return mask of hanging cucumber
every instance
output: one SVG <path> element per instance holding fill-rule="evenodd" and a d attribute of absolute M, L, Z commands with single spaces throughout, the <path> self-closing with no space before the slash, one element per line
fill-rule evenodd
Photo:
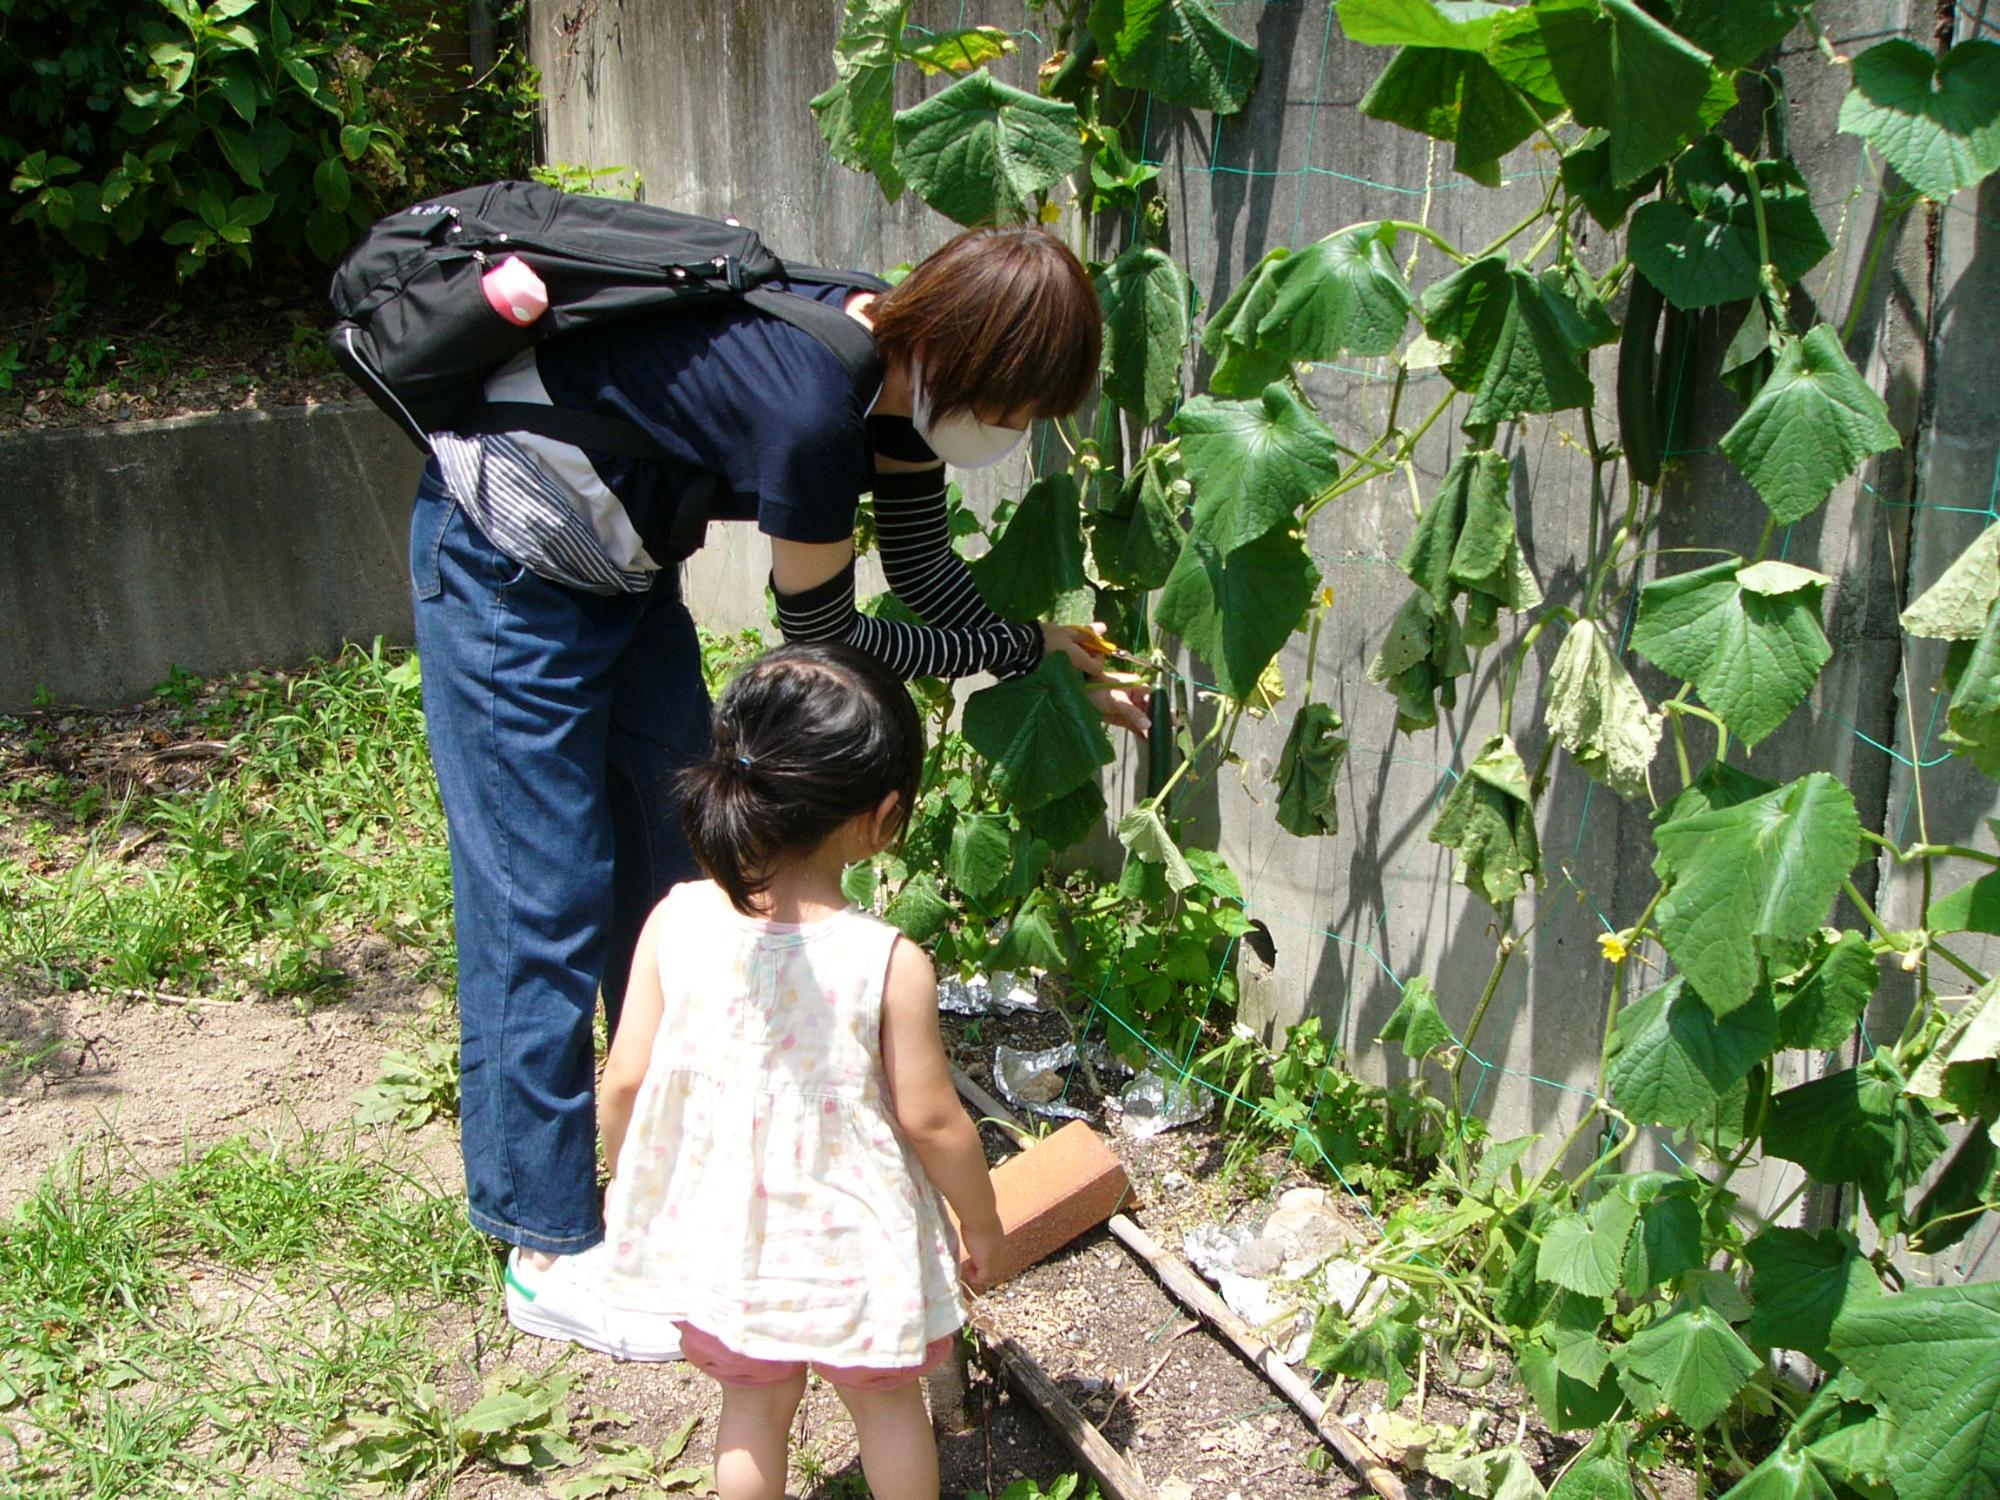
<path fill-rule="evenodd" d="M 1658 378 L 1655 407 L 1656 427 L 1661 442 L 1662 462 L 1670 461 L 1687 450 L 1695 388 L 1694 375 L 1697 362 L 1693 343 L 1694 315 L 1670 304 L 1665 311 L 1658 363 Z"/>
<path fill-rule="evenodd" d="M 1641 483 L 1654 486 L 1660 478 L 1662 456 L 1656 388 L 1655 340 L 1665 303 L 1661 292 L 1635 268 L 1620 345 L 1617 381 L 1617 409 L 1621 438 L 1630 474 Z"/>

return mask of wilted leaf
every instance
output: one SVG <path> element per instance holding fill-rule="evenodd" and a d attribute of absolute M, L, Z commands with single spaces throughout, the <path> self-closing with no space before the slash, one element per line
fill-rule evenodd
<path fill-rule="evenodd" d="M 1338 832 L 1336 780 L 1349 743 L 1340 733 L 1341 717 L 1325 704 L 1307 703 L 1298 710 L 1279 757 L 1275 777 L 1278 793 L 1275 816 L 1280 826 L 1299 838 Z"/>
<path fill-rule="evenodd" d="M 1658 748 L 1662 732 L 1661 716 L 1648 709 L 1642 693 L 1613 653 L 1595 621 L 1581 619 L 1571 629 L 1559 649 L 1551 671 L 1545 722 L 1582 770 L 1621 795 L 1636 797 L 1645 794 L 1647 770 Z"/>
<path fill-rule="evenodd" d="M 1492 736 L 1455 784 L 1429 834 L 1431 841 L 1458 850 L 1456 878 L 1496 908 L 1520 894 L 1528 877 L 1539 874 L 1540 855 L 1526 768 L 1509 736 Z"/>

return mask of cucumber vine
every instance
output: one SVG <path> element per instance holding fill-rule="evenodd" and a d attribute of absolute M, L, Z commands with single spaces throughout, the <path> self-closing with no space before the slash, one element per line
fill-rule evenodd
<path fill-rule="evenodd" d="M 1369 669 L 1412 734 L 1451 714 L 1478 652 L 1500 652 L 1498 728 L 1467 755 L 1429 835 L 1456 853 L 1456 878 L 1493 909 L 1493 969 L 1460 1034 L 1418 977 L 1382 1035 L 1449 1084 L 1454 1112 L 1505 971 L 1532 949 L 1519 898 L 1546 879 L 1537 826 L 1556 757 L 1653 813 L 1657 885 L 1631 924 L 1601 940 L 1608 969 L 1597 1085 L 1565 1141 L 1456 1142 L 1393 1213 L 1368 1268 L 1394 1292 L 1367 1314 L 1325 1309 L 1309 1357 L 1319 1370 L 1407 1387 L 1430 1339 L 1455 1367 L 1468 1340 L 1505 1353 L 1550 1429 L 1596 1433 L 1552 1482 L 1557 1499 L 1636 1495 L 1668 1452 L 1738 1500 L 2000 1494 L 2000 1284 L 1906 1286 L 1899 1255 L 1953 1246 L 2000 1203 L 2000 1010 L 1994 977 L 1946 940 L 2000 930 L 2000 851 L 1932 839 L 1919 776 L 1914 843 L 1866 828 L 1849 789 L 1821 769 L 1769 782 L 1743 761 L 1805 702 L 1834 653 L 1820 614 L 1829 577 L 1783 556 L 1780 535 L 1906 437 L 1847 351 L 1898 219 L 1975 186 L 2000 164 L 2000 44 L 1942 34 L 1935 51 L 1895 36 L 1848 57 L 1825 34 L 1809 0 L 1337 0 L 1346 41 L 1388 51 L 1359 111 L 1449 145 L 1455 171 L 1493 189 L 1517 147 L 1551 162 L 1534 208 L 1489 244 L 1461 245 L 1426 222 L 1372 220 L 1269 251 L 1204 320 L 1190 278 L 1165 244 L 1162 184 L 1132 128 L 1141 105 L 1234 113 L 1255 88 L 1260 61 L 1204 0 L 1048 0 L 1036 6 L 1053 48 L 1032 94 L 988 72 L 1014 39 L 989 26 L 921 46 L 952 82 L 898 113 L 894 71 L 915 53 L 899 0 L 849 0 L 835 86 L 813 104 L 835 157 L 961 221 L 1063 221 L 1096 273 L 1108 325 L 1102 400 L 1093 421 L 1060 425 L 1069 460 L 1012 509 L 975 576 L 990 599 L 1060 620 L 1106 619 L 1181 727 L 1141 801 L 1118 816 L 1129 894 L 1216 890 L 1213 863 L 1185 852 L 1180 794 L 1228 751 L 1243 715 L 1285 712 L 1278 654 L 1338 609 L 1305 542 L 1314 515 L 1372 483 L 1409 490 L 1416 526 L 1397 562 L 1412 586 Z M 1843 326 L 1825 321 L 1800 283 L 1833 249 L 1787 140 L 1792 107 L 1774 49 L 1799 31 L 1813 44 L 1787 62 L 1843 75 L 1839 129 L 1860 139 L 1885 203 Z M 1098 769 L 1111 755 L 1073 671 L 1062 661 L 969 700 L 965 736 L 1024 815 L 1077 798 L 1096 816 Z M 1909 635 L 1949 640 L 1945 744 L 1988 776 L 2000 776 L 2000 527 L 1991 528 L 1903 613 Z M 1589 547 L 1580 592 L 1547 602 L 1515 529 L 1526 476 L 1506 437 L 1571 412 L 1590 473 Z M 1739 410 L 1717 445 L 1765 506 L 1760 540 L 1748 554 L 1657 543 L 1696 403 L 1719 383 Z M 1277 771 L 1275 816 L 1295 836 L 1332 834 L 1344 738 L 1308 667 Z M 1346 355 L 1394 361 L 1380 428 L 1345 443 L 1319 412 L 1301 370 Z M 1886 960 L 1912 975 L 1918 1000 L 1895 1042 L 1791 1088 L 1778 1083 L 1784 1053 L 1828 1054 L 1865 1035 Z M 1922 926 L 1891 930 L 1855 883 L 1862 859 L 1921 869 Z M 1516 1450 L 1455 1459 L 1450 1482 L 1476 1495 L 1544 1493 Z M 1730 1184 L 1759 1161 L 1794 1162 L 1806 1175 L 1791 1200 L 1755 1213 Z M 1423 495 L 1417 449 L 1448 418 L 1465 438 L 1436 491 Z M 1635 1170 L 1626 1159 L 1646 1129 L 1685 1139 L 1680 1171 Z M 1780 1222 L 1809 1182 L 1841 1189 L 1842 1212 L 1807 1228 Z M 1517 703 L 1528 655 L 1555 630 L 1558 644 L 1532 710 Z M 1705 349 L 1691 331 L 1713 309 L 1736 329 L 1725 351 Z M 1784 1349 L 1818 1367 L 1806 1388 L 1776 1373 Z M 1597 413 L 1598 378 L 1615 368 L 1615 431 Z M 1424 411 L 1405 410 L 1428 370 L 1445 388 Z M 1199 691 L 1173 668 L 1185 650 L 1214 687 Z M 1209 375 L 1199 391 L 1184 378 L 1197 337 Z"/>

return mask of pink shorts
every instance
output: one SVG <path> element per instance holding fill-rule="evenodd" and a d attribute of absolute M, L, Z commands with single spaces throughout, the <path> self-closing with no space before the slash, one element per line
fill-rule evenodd
<path fill-rule="evenodd" d="M 802 1376 L 809 1365 L 802 1361 L 776 1361 L 752 1358 L 733 1351 L 717 1339 L 686 1322 L 679 1322 L 683 1357 L 725 1386 L 756 1387 L 775 1385 Z M 834 1386 L 863 1391 L 888 1391 L 907 1385 L 938 1367 L 947 1357 L 956 1336 L 947 1336 L 931 1341 L 920 1364 L 895 1368 L 847 1367 L 811 1361 L 809 1367 Z"/>

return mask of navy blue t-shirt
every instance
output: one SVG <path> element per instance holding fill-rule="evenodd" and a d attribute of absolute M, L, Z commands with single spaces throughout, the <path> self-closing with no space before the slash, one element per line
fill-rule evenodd
<path fill-rule="evenodd" d="M 872 457 L 864 420 L 877 392 L 856 390 L 842 362 L 812 334 L 740 304 L 724 304 L 571 333 L 540 348 L 535 364 L 554 403 L 616 415 L 635 423 L 674 458 L 721 477 L 723 488 L 710 515 L 719 520 L 754 520 L 768 535 L 797 542 L 832 543 L 852 536 L 857 499 L 872 483 Z M 593 453 L 592 464 L 639 525 L 669 500 L 660 466 L 640 460 Z M 777 282 L 772 287 L 838 306 L 855 292 L 853 287 Z"/>

